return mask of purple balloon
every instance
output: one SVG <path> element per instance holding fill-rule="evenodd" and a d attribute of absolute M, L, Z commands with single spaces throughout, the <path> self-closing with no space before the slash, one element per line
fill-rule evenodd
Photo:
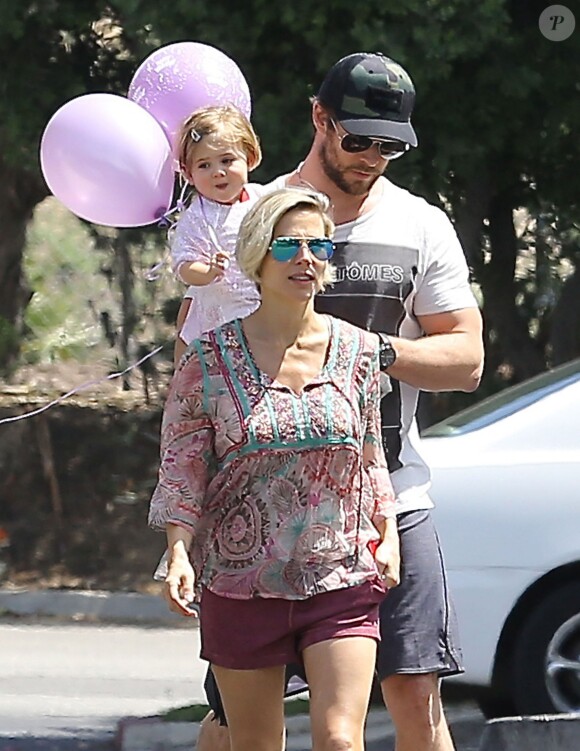
<path fill-rule="evenodd" d="M 174 149 L 178 131 L 185 118 L 195 110 L 203 106 L 233 104 L 249 119 L 251 112 L 251 98 L 248 84 L 236 63 L 222 52 L 214 47 L 196 42 L 178 42 L 161 47 L 146 58 L 134 75 L 129 88 L 128 97 L 149 112 L 161 124 Z"/>
<path fill-rule="evenodd" d="M 51 192 L 70 210 L 78 216 L 93 223 L 117 227 L 134 227 L 155 223 L 170 206 L 174 187 L 173 162 L 170 145 L 161 126 L 149 113 L 125 97 L 106 93 L 95 93 L 80 96 L 67 102 L 52 116 L 43 133 L 40 151 L 41 168 Z"/>

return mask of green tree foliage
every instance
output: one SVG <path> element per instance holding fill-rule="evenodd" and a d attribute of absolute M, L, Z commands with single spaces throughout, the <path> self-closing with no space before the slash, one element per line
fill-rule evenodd
<path fill-rule="evenodd" d="M 0 239 L 0 367 L 6 370 L 13 360 L 24 325 L 23 314 L 31 295 L 22 274 L 22 257 L 26 240 L 26 230 L 36 205 L 49 194 L 40 172 L 38 156 L 42 132 L 50 116 L 69 99 L 86 92 L 121 90 L 129 78 L 133 63 L 118 29 L 105 21 L 112 16 L 106 3 L 69 0 L 50 0 L 16 3 L 4 0 L 0 4 L 0 54 L 4 67 L 0 79 L 0 219 L 3 229 Z"/>
<path fill-rule="evenodd" d="M 20 241 L 34 203 L 47 193 L 38 173 L 37 157 L 40 134 L 49 116 L 70 97 L 93 90 L 125 92 L 133 71 L 149 51 L 162 44 L 189 39 L 212 44 L 236 60 L 251 85 L 254 101 L 254 122 L 264 145 L 265 159 L 255 178 L 262 181 L 294 167 L 308 147 L 311 134 L 309 97 L 315 93 L 325 71 L 340 56 L 359 50 L 380 50 L 400 61 L 412 74 L 418 95 L 414 119 L 421 147 L 388 169 L 393 180 L 445 206 L 455 221 L 481 291 L 487 326 L 489 388 L 499 376 L 516 381 L 541 369 L 552 361 L 557 341 L 558 360 L 580 354 L 578 342 L 557 334 L 578 306 L 576 295 L 561 296 L 563 272 L 574 275 L 578 250 L 579 198 L 577 168 L 580 146 L 577 138 L 580 122 L 578 71 L 580 30 L 559 44 L 548 40 L 538 30 L 538 18 L 546 3 L 535 0 L 406 0 L 394 4 L 368 0 L 361 4 L 339 0 L 314 5 L 308 0 L 193 3 L 189 0 L 174 0 L 170 6 L 153 0 L 9 2 L 0 3 L 0 50 L 6 66 L 1 86 L 0 173 L 22 205 L 17 219 Z M 5 240 L 0 240 L 0 315 L 14 325 L 26 301 L 22 294 L 15 309 L 3 308 Z M 516 227 L 514 210 L 523 208 L 526 222 Z"/>

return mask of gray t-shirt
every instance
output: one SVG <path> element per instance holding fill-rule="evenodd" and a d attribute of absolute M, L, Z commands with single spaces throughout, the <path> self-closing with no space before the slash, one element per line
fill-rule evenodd
<path fill-rule="evenodd" d="M 418 339 L 424 334 L 416 317 L 478 306 L 469 284 L 467 263 L 453 226 L 444 212 L 381 176 L 382 196 L 373 209 L 356 220 L 337 226 L 334 238 L 337 249 L 332 259 L 337 271 L 337 281 L 316 299 L 317 310 L 346 320 L 367 330 L 379 331 L 409 339 Z M 383 440 L 397 498 L 397 513 L 432 507 L 429 496 L 430 472 L 420 452 L 420 441 L 415 417 L 419 391 L 412 386 L 392 379 L 393 390 L 382 401 Z M 285 186 L 288 175 L 278 178 L 267 186 L 270 191 Z"/>

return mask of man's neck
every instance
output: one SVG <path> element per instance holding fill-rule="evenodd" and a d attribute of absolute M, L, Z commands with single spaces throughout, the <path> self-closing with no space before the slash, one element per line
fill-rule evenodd
<path fill-rule="evenodd" d="M 372 210 L 382 194 L 382 187 L 379 181 L 375 182 L 368 193 L 358 195 L 354 195 L 344 192 L 326 175 L 315 153 L 311 150 L 301 165 L 291 176 L 289 180 L 289 185 L 300 185 L 304 187 L 310 187 L 326 194 L 331 199 L 333 214 L 333 221 L 338 225 L 353 221 Z"/>

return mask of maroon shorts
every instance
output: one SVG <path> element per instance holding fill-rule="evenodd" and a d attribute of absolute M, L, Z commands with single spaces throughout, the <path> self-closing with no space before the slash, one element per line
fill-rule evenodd
<path fill-rule="evenodd" d="M 255 669 L 301 662 L 301 652 L 310 645 L 327 640 L 352 636 L 363 636 L 379 640 L 378 606 L 385 596 L 384 590 L 375 584 L 368 582 L 358 586 L 319 594 L 303 600 L 288 600 L 277 598 L 254 598 L 246 601 L 219 596 L 204 587 L 200 606 L 201 657 L 215 665 L 231 669 Z"/>

